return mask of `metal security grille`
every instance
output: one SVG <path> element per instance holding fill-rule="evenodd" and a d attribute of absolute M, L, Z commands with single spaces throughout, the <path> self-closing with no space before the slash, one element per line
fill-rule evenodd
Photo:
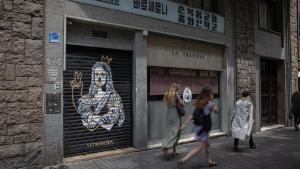
<path fill-rule="evenodd" d="M 277 106 L 277 70 L 276 61 L 272 61 L 262 60 L 261 63 L 261 112 L 262 126 L 266 126 L 276 124 L 278 123 Z"/>
<path fill-rule="evenodd" d="M 128 147 L 132 146 L 132 51 L 115 50 L 71 45 L 67 45 L 66 68 L 64 72 L 63 96 L 64 102 L 64 153 L 65 157 L 73 156 L 122 148 Z M 101 93 L 99 88 L 90 86 L 96 86 L 92 77 L 106 77 L 108 79 L 109 76 L 109 69 L 105 69 L 108 74 L 103 75 L 101 66 L 96 68 L 94 65 L 102 60 L 105 62 L 110 62 L 109 66 L 111 71 L 112 76 L 111 80 L 113 88 L 115 92 L 112 94 L 105 94 L 104 90 L 108 92 L 108 80 L 106 80 L 106 85 L 102 88 L 103 92 Z M 125 119 L 122 126 L 118 126 L 119 122 L 111 123 L 117 118 L 122 120 L 121 112 L 124 111 Z M 110 117 L 104 116 L 108 112 L 113 112 L 119 115 Z M 90 90 L 95 88 L 95 95 L 90 94 Z M 99 107 L 102 107 L 101 112 L 96 113 Z M 101 102 L 107 98 L 108 102 Z M 81 95 L 81 83 L 83 85 Z M 110 130 L 111 126 L 106 124 L 113 124 Z M 71 81 L 73 85 L 71 86 Z"/>

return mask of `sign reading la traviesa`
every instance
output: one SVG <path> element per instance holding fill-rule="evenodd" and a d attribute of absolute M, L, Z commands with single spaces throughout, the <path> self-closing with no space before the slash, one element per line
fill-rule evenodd
<path fill-rule="evenodd" d="M 79 2 L 111 9 L 117 10 L 134 14 L 153 18 L 167 21 L 171 22 L 208 30 L 220 33 L 224 33 L 224 17 L 211 13 L 202 10 L 189 7 L 172 1 L 164 0 L 72 0 Z"/>

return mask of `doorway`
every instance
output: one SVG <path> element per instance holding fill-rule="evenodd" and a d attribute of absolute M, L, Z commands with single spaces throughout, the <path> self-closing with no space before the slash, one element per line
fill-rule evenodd
<path fill-rule="evenodd" d="M 271 125 L 278 124 L 278 112 L 277 107 L 278 101 L 277 96 L 278 98 L 277 87 L 277 62 L 272 60 L 261 60 L 261 73 L 260 71 L 261 79 L 261 122 L 262 126 L 267 126 Z"/>

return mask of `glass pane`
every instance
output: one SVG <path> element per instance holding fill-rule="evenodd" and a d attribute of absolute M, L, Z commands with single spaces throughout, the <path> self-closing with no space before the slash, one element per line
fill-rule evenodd
<path fill-rule="evenodd" d="M 268 24 L 267 17 L 268 19 L 267 15 L 268 17 L 267 13 L 268 9 L 267 11 L 267 0 L 259 0 L 259 27 L 264 29 L 268 29 L 268 25 L 267 22 Z"/>
<path fill-rule="evenodd" d="M 170 86 L 174 82 L 181 84 L 181 91 L 178 93 L 182 94 L 184 88 L 187 86 L 191 89 L 194 95 L 193 99 L 191 103 L 185 103 L 185 109 L 187 114 L 183 117 L 182 121 L 185 121 L 189 114 L 193 112 L 194 108 L 193 104 L 195 100 L 196 95 L 200 93 L 203 87 L 211 87 L 216 97 L 214 101 L 220 112 L 211 114 L 212 122 L 212 130 L 220 129 L 220 124 L 221 110 L 220 103 L 221 103 L 219 90 L 220 86 L 220 73 L 216 71 L 212 71 L 189 69 L 172 68 L 160 67 L 149 67 L 149 93 L 150 97 L 160 95 L 161 99 L 148 99 L 149 119 L 149 140 L 156 140 L 162 138 L 166 121 L 168 109 L 162 99 L 164 93 Z M 182 134 L 191 134 L 193 125 L 192 122 Z"/>
<path fill-rule="evenodd" d="M 269 27 L 271 31 L 278 32 L 282 32 L 283 22 L 282 23 L 283 17 L 283 15 L 282 2 L 278 0 L 270 0 L 268 8 L 269 12 Z"/>
<path fill-rule="evenodd" d="M 193 94 L 200 94 L 201 90 L 205 87 L 210 86 L 215 94 L 219 94 L 219 79 L 218 72 L 198 70 L 184 69 L 166 68 L 156 67 L 150 67 L 149 73 L 150 79 L 150 96 L 155 96 L 164 95 L 165 91 L 169 88 L 171 84 L 175 82 L 181 85 L 182 87 L 180 93 L 182 93 L 184 88 L 187 86 L 191 89 Z"/>
<path fill-rule="evenodd" d="M 270 30 L 275 31 L 276 31 L 276 15 L 277 17 L 276 12 L 276 4 L 274 2 L 270 2 L 269 5 L 268 11 L 269 15 L 268 13 L 269 17 L 269 26 Z"/>

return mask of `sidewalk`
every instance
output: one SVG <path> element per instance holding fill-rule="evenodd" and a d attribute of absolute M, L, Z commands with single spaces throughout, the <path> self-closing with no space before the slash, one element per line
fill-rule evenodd
<path fill-rule="evenodd" d="M 241 152 L 237 153 L 232 152 L 232 138 L 228 137 L 217 138 L 212 140 L 212 152 L 214 160 L 218 162 L 219 165 L 213 169 L 300 169 L 300 132 L 296 132 L 291 128 L 284 128 L 282 129 L 278 129 L 262 132 L 254 135 L 254 140 L 257 145 L 258 150 L 248 150 L 248 142 L 241 142 L 240 146 Z M 176 164 L 178 158 L 170 161 L 165 161 L 162 156 L 160 149 L 155 149 L 146 151 L 124 155 L 92 160 L 69 164 L 66 165 L 68 169 L 176 169 Z M 197 156 L 184 166 L 185 169 L 197 169 L 206 168 L 203 152 Z M 179 157 L 183 156 L 188 150 L 192 149 L 195 143 L 180 145 L 178 151 L 181 153 Z"/>

